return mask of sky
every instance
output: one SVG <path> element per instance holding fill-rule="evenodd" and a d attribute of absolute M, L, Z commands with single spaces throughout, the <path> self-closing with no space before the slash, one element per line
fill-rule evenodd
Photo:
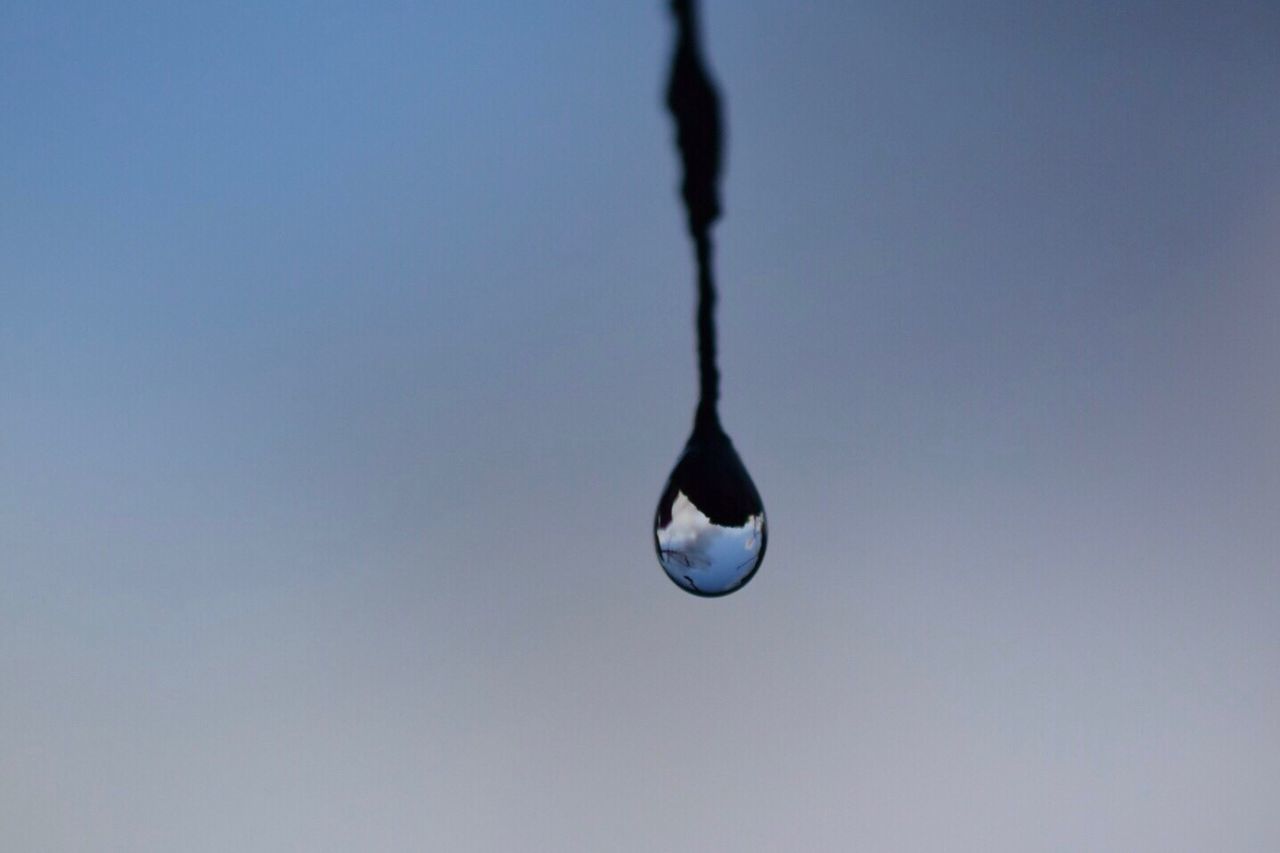
<path fill-rule="evenodd" d="M 0 3 L 0 849 L 43 851 L 519 850 L 1274 851 L 1280 840 L 1280 145 L 1280 9 L 1270 2 L 971 3 L 708 0 L 703 15 L 708 60 L 725 96 L 728 145 L 717 246 L 722 418 L 766 503 L 770 542 L 761 572 L 738 594 L 702 601 L 675 588 L 653 558 L 653 506 L 690 428 L 696 395 L 692 260 L 679 203 L 673 131 L 661 103 L 672 32 L 662 3 L 73 3 Z"/>

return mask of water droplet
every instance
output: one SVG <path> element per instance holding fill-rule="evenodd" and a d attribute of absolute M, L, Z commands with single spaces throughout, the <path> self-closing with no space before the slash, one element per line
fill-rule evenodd
<path fill-rule="evenodd" d="M 671 473 L 657 507 L 654 532 L 658 561 L 670 579 L 687 592 L 706 597 L 722 596 L 738 590 L 753 577 L 763 558 L 767 541 L 767 527 L 763 505 L 756 488 L 727 435 L 718 426 L 708 429 L 696 429 Z"/>

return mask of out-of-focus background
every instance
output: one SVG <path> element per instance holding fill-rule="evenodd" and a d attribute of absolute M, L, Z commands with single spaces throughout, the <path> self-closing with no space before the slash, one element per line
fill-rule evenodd
<path fill-rule="evenodd" d="M 654 501 L 690 426 L 695 395 L 692 273 L 668 118 L 660 107 L 672 32 L 662 3 L 52 3 L 0 6 L 0 849 L 16 851 L 683 850 L 1266 851 L 1280 846 L 1280 11 L 1273 2 L 988 3 L 709 1 L 703 13 L 709 59 L 728 101 L 727 215 L 718 229 L 724 419 L 770 511 L 770 553 L 753 583 L 723 601 L 690 598 L 662 576 L 649 537 Z"/>

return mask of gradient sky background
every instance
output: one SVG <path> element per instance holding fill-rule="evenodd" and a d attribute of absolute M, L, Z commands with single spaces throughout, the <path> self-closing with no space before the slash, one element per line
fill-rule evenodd
<path fill-rule="evenodd" d="M 728 102 L 727 216 L 718 229 L 724 419 L 768 506 L 771 545 L 760 575 L 740 594 L 709 602 L 679 592 L 655 564 L 649 526 L 658 492 L 688 432 L 695 398 L 692 265 L 678 202 L 671 124 L 659 105 L 672 33 L 662 3 L 3 3 L 0 14 L 0 849 L 18 851 L 676 850 L 1275 851 L 1280 845 L 1280 8 L 1271 2 L 874 3 L 711 0 L 704 13 L 710 60 Z"/>

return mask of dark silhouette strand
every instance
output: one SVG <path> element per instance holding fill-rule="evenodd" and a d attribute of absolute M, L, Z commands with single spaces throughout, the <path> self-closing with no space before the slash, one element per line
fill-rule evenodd
<path fill-rule="evenodd" d="M 694 431 L 718 431 L 719 376 L 716 361 L 715 303 L 716 293 L 712 264 L 711 226 L 721 213 L 718 186 L 723 157 L 721 101 L 702 59 L 695 0 L 673 0 L 671 7 L 677 26 L 677 36 L 666 100 L 676 125 L 676 140 L 683 168 L 681 191 L 686 209 L 689 233 L 694 244 L 697 269 L 698 307 L 697 320 L 700 396 Z"/>

